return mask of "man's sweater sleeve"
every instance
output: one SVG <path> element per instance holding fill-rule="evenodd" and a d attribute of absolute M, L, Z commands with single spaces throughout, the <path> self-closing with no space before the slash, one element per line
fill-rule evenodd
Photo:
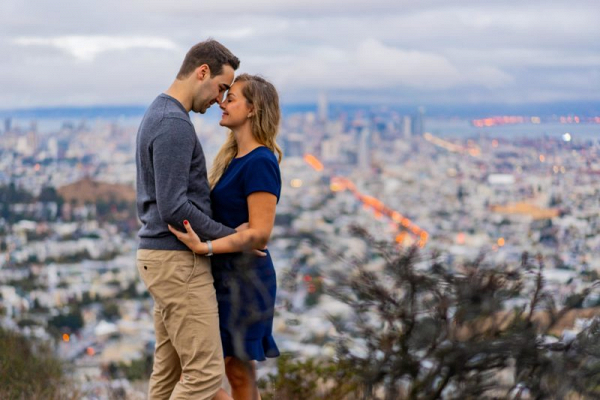
<path fill-rule="evenodd" d="M 165 131 L 154 139 L 152 152 L 153 156 L 153 166 L 155 181 L 157 207 L 162 220 L 180 230 L 184 230 L 182 223 L 186 219 L 190 222 L 191 226 L 201 239 L 215 239 L 235 233 L 235 230 L 213 220 L 196 207 L 187 197 L 187 193 L 192 155 L 195 144 L 194 140 L 195 136 L 188 132 L 191 128 L 186 121 L 175 118 L 163 122 Z"/>

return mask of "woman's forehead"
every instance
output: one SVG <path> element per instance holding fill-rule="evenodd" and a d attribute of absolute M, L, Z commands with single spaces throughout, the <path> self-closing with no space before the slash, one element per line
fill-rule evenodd
<path fill-rule="evenodd" d="M 230 89 L 230 91 L 239 92 L 241 91 L 245 82 L 234 82 Z"/>

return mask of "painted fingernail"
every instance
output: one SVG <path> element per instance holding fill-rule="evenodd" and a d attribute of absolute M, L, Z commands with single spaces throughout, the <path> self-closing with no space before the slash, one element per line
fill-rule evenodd
<path fill-rule="evenodd" d="M 182 222 L 186 225 L 188 225 L 188 221 L 186 220 L 185 220 Z"/>

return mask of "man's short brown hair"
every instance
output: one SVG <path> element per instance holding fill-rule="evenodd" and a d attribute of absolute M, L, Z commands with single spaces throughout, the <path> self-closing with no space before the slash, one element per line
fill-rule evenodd
<path fill-rule="evenodd" d="M 187 77 L 199 66 L 205 64 L 209 65 L 211 76 L 213 77 L 221 74 L 223 70 L 223 65 L 230 65 L 235 71 L 239 66 L 240 62 L 238 58 L 234 55 L 227 48 L 217 41 L 213 39 L 209 39 L 193 46 L 186 55 L 177 77 L 179 79 L 183 79 Z"/>

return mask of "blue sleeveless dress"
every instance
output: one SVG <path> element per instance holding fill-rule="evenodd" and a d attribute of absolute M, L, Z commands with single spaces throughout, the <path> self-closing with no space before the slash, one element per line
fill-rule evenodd
<path fill-rule="evenodd" d="M 225 357 L 232 356 L 244 360 L 254 360 L 263 361 L 267 357 L 277 357 L 280 353 L 272 336 L 272 332 L 276 287 L 276 273 L 270 255 L 267 249 L 267 257 L 260 257 L 239 253 L 216 255 L 212 257 L 212 270 L 218 303 L 221 338 Z M 239 158 L 234 158 L 211 193 L 213 219 L 227 226 L 234 228 L 249 220 L 247 197 L 254 192 L 268 192 L 274 194 L 279 202 L 281 187 L 281 179 L 279 167 L 276 157 L 267 147 L 262 146 Z"/>

